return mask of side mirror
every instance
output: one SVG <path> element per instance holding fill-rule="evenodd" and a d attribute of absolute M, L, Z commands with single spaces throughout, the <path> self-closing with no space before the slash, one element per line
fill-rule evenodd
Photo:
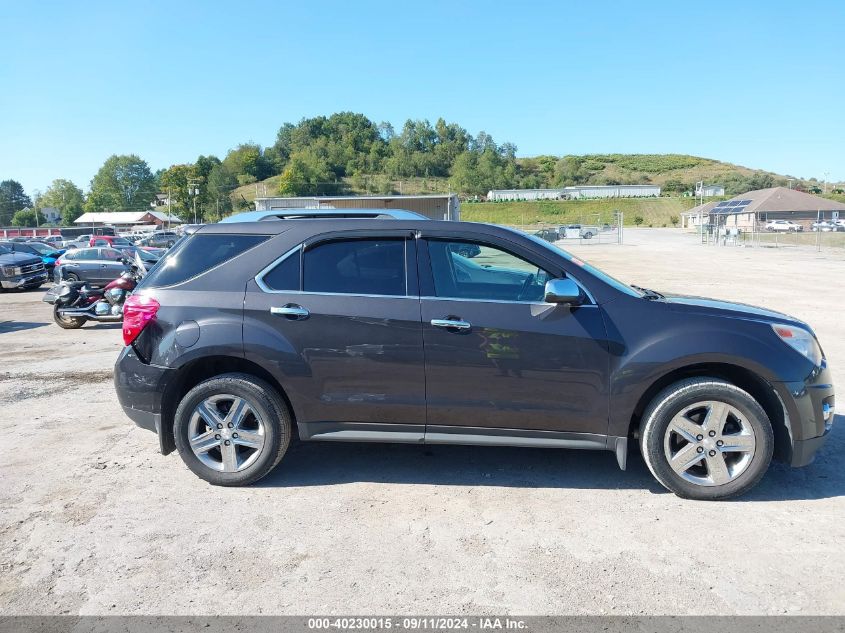
<path fill-rule="evenodd" d="M 580 288 L 573 280 L 566 278 L 558 278 L 556 279 L 551 279 L 545 283 L 544 301 L 548 303 L 567 304 L 577 305 L 581 303 L 582 297 L 582 293 Z"/>

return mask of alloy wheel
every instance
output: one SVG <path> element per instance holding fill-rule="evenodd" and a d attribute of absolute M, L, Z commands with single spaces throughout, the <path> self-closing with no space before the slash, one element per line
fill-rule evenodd
<path fill-rule="evenodd" d="M 266 437 L 265 423 L 245 399 L 231 394 L 216 394 L 203 400 L 193 411 L 188 426 L 188 442 L 195 456 L 206 466 L 221 472 L 237 472 L 247 468 L 256 461 L 264 446 Z"/>
<path fill-rule="evenodd" d="M 752 426 L 737 408 L 724 402 L 709 400 L 699 402 L 685 407 L 672 418 L 666 430 L 664 438 L 664 452 L 669 465 L 675 473 L 689 482 L 704 486 L 717 486 L 726 484 L 736 479 L 747 469 L 754 456 L 757 442 Z"/>

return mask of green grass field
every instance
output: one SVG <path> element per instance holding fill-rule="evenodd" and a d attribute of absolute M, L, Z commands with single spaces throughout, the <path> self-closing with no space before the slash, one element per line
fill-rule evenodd
<path fill-rule="evenodd" d="M 641 226 L 672 227 L 672 217 L 679 218 L 680 213 L 696 206 L 696 200 L 692 198 L 675 197 L 677 198 L 628 198 L 585 200 L 484 203 L 463 202 L 461 206 L 461 216 L 463 220 L 513 225 L 556 225 L 574 223 L 591 224 L 612 223 L 617 210 L 623 212 L 625 225 L 633 226 L 636 215 L 644 218 Z"/>

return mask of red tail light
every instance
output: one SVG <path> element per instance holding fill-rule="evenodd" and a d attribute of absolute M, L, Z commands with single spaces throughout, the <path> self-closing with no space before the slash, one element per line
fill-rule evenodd
<path fill-rule="evenodd" d="M 123 309 L 123 337 L 125 345 L 130 345 L 140 334 L 149 322 L 154 319 L 160 306 L 160 304 L 153 298 L 140 295 L 131 295 L 126 299 Z"/>
<path fill-rule="evenodd" d="M 56 258 L 55 265 L 56 267 L 61 266 L 63 263 L 61 257 L 61 255 L 57 260 Z"/>

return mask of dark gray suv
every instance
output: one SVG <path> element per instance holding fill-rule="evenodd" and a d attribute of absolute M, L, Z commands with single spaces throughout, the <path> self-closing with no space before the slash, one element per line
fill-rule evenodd
<path fill-rule="evenodd" d="M 786 315 L 740 304 L 660 293 L 626 285 L 539 238 L 495 225 L 408 219 L 301 219 L 207 225 L 175 246 L 144 279 L 124 306 L 124 349 L 116 364 L 115 383 L 123 409 L 138 425 L 157 432 L 162 454 L 177 449 L 188 467 L 207 482 L 224 485 L 248 485 L 269 473 L 281 460 L 295 431 L 301 440 L 359 441 L 580 448 L 611 451 L 624 469 L 630 443 L 638 443 L 649 469 L 663 486 L 686 498 L 715 499 L 741 494 L 761 480 L 773 456 L 798 467 L 808 464 L 825 440 L 833 420 L 834 392 L 825 357 L 809 325 Z"/>

